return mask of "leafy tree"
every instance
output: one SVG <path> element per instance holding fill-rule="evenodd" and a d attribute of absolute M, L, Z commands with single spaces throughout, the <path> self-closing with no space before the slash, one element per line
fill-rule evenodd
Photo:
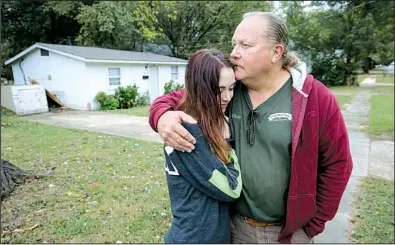
<path fill-rule="evenodd" d="M 3 62 L 36 42 L 42 42 L 103 47 L 128 50 L 144 51 L 157 48 L 159 44 L 168 45 L 173 56 L 186 59 L 198 49 L 214 47 L 228 53 L 232 50 L 230 43 L 233 32 L 240 21 L 243 13 L 255 10 L 270 11 L 274 5 L 267 1 L 99 1 L 91 0 L 65 1 L 34 0 L 30 1 L 1 1 L 2 28 L 1 57 Z M 312 5 L 316 7 L 316 11 L 307 12 L 304 5 L 296 1 L 282 2 L 281 9 L 285 12 L 293 46 L 305 59 L 311 62 L 312 72 L 317 78 L 330 85 L 354 83 L 357 69 L 371 59 L 380 64 L 387 64 L 393 61 L 394 43 L 394 2 L 359 0 L 353 1 L 313 1 Z M 2 77 L 11 78 L 11 66 L 4 67 L 2 62 Z M 365 70 L 371 68 L 365 65 Z"/>
<path fill-rule="evenodd" d="M 150 10 L 154 2 L 142 1 L 102 1 L 89 6 L 84 6 L 80 8 L 80 13 L 75 17 L 81 25 L 80 33 L 76 39 L 79 44 L 87 46 L 99 46 L 111 48 L 143 51 L 141 43 L 153 41 L 157 37 L 161 35 L 161 29 L 156 27 L 157 19 Z M 162 4 L 169 5 L 169 1 Z"/>
<path fill-rule="evenodd" d="M 273 7 L 272 2 L 266 1 L 226 1 L 226 9 L 223 14 L 222 21 L 218 26 L 210 35 L 206 35 L 198 47 L 199 48 L 207 47 L 211 47 L 216 48 L 224 52 L 229 53 L 232 51 L 231 39 L 235 29 L 241 21 L 244 13 L 251 11 L 270 11 Z"/>
<path fill-rule="evenodd" d="M 74 39 L 80 28 L 78 22 L 71 16 L 63 13 L 61 8 L 55 8 L 55 2 L 59 5 L 66 5 L 71 2 L 56 2 L 31 0 L 33 1 L 1 1 L 1 30 L 2 34 L 1 45 L 1 51 L 2 69 L 1 76 L 6 78 L 11 79 L 12 74 L 10 66 L 4 66 L 4 61 L 22 51 L 37 42 L 43 42 L 63 44 L 74 44 Z M 90 1 L 74 1 L 73 4 L 83 3 L 90 4 Z"/>
<path fill-rule="evenodd" d="M 11 67 L 4 67 L 4 61 L 11 56 L 16 54 L 31 45 L 37 41 L 46 41 L 50 38 L 45 33 L 49 32 L 50 26 L 50 17 L 41 15 L 43 3 L 36 1 L 2 1 L 1 6 L 2 38 L 1 42 L 2 46 L 1 54 L 2 62 L 2 70 L 1 75 L 9 79 L 11 78 Z"/>
<path fill-rule="evenodd" d="M 372 34 L 376 40 L 376 42 L 374 46 L 375 48 L 371 54 L 371 56 L 377 63 L 387 65 L 393 61 L 394 61 L 394 7 L 395 1 L 374 1 L 373 3 L 367 4 L 362 5 L 361 9 L 362 15 L 371 15 L 375 24 L 374 31 Z"/>
<path fill-rule="evenodd" d="M 386 17 L 377 17 L 379 11 L 375 12 L 371 10 L 368 11 L 363 7 L 373 3 L 359 0 L 360 1 L 344 1 L 314 2 L 313 5 L 319 9 L 316 11 L 306 11 L 305 7 L 296 1 L 282 3 L 282 7 L 284 8 L 287 15 L 287 22 L 294 48 L 312 63 L 312 74 L 327 85 L 351 85 L 356 83 L 356 72 L 360 68 L 363 61 L 372 55 L 377 54 L 385 57 L 380 42 L 387 44 L 393 43 L 393 33 L 391 37 L 388 33 L 384 39 L 377 34 L 386 30 L 393 24 L 393 18 L 390 23 L 390 16 L 387 12 Z M 385 12 L 393 11 L 393 3 L 388 10 L 383 9 L 383 6 L 375 6 Z M 376 23 L 376 18 L 382 21 L 380 25 Z"/>
<path fill-rule="evenodd" d="M 239 1 L 241 2 L 225 1 L 177 1 L 174 6 L 163 6 L 164 2 L 158 2 L 155 12 L 158 21 L 155 25 L 162 30 L 166 40 L 167 40 L 174 56 L 187 59 L 190 55 L 198 49 L 210 47 L 215 47 L 226 52 L 230 52 L 231 48 L 231 37 L 237 25 L 241 20 L 242 14 L 250 10 L 269 10 L 270 4 L 264 1 L 259 2 Z"/>

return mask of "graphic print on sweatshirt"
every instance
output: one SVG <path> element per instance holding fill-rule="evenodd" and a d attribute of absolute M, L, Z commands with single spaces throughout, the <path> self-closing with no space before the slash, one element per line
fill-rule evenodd
<path fill-rule="evenodd" d="M 165 169 L 168 174 L 171 175 L 178 176 L 180 175 L 177 169 L 174 165 L 172 161 L 170 160 L 165 162 Z M 175 149 L 169 146 L 165 146 L 165 150 L 167 155 L 170 156 L 170 155 L 174 150 Z M 169 161 L 170 163 L 170 169 L 169 166 Z M 170 157 L 169 159 L 171 159 Z"/>

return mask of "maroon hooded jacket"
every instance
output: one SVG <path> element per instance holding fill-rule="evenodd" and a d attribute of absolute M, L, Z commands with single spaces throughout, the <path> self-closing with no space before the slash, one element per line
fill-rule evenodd
<path fill-rule="evenodd" d="M 279 234 L 279 242 L 284 243 L 290 243 L 294 232 L 302 227 L 311 238 L 324 231 L 325 223 L 333 218 L 338 210 L 339 204 L 351 174 L 353 166 L 348 137 L 344 120 L 339 105 L 334 96 L 325 85 L 311 76 L 305 74 L 305 68 L 301 67 L 302 72 L 292 68 L 290 71 L 293 77 L 292 112 L 292 140 L 291 173 L 286 213 L 286 222 Z M 153 130 L 157 131 L 157 121 L 165 111 L 176 109 L 179 101 L 183 95 L 183 89 L 157 98 L 150 109 L 149 123 Z"/>

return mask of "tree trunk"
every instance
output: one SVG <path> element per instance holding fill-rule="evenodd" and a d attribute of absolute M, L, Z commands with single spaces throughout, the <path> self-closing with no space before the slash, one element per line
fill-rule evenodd
<path fill-rule="evenodd" d="M 9 162 L 2 159 L 1 160 L 1 188 L 2 186 L 1 195 L 1 200 L 3 200 L 10 195 L 10 193 L 14 190 L 17 185 L 23 184 L 28 176 L 23 170 L 15 166 Z"/>

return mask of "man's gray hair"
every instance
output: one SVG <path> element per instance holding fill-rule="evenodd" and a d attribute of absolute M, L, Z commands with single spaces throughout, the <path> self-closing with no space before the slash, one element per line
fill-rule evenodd
<path fill-rule="evenodd" d="M 268 24 L 267 25 L 266 34 L 265 38 L 278 44 L 282 44 L 284 46 L 283 59 L 283 67 L 288 68 L 296 66 L 299 60 L 295 52 L 289 52 L 288 48 L 289 40 L 288 31 L 287 27 L 285 23 L 282 19 L 275 15 L 269 12 L 257 11 L 251 11 L 253 12 L 248 12 L 244 14 L 242 18 L 243 20 L 249 17 L 256 16 L 264 17 Z"/>

